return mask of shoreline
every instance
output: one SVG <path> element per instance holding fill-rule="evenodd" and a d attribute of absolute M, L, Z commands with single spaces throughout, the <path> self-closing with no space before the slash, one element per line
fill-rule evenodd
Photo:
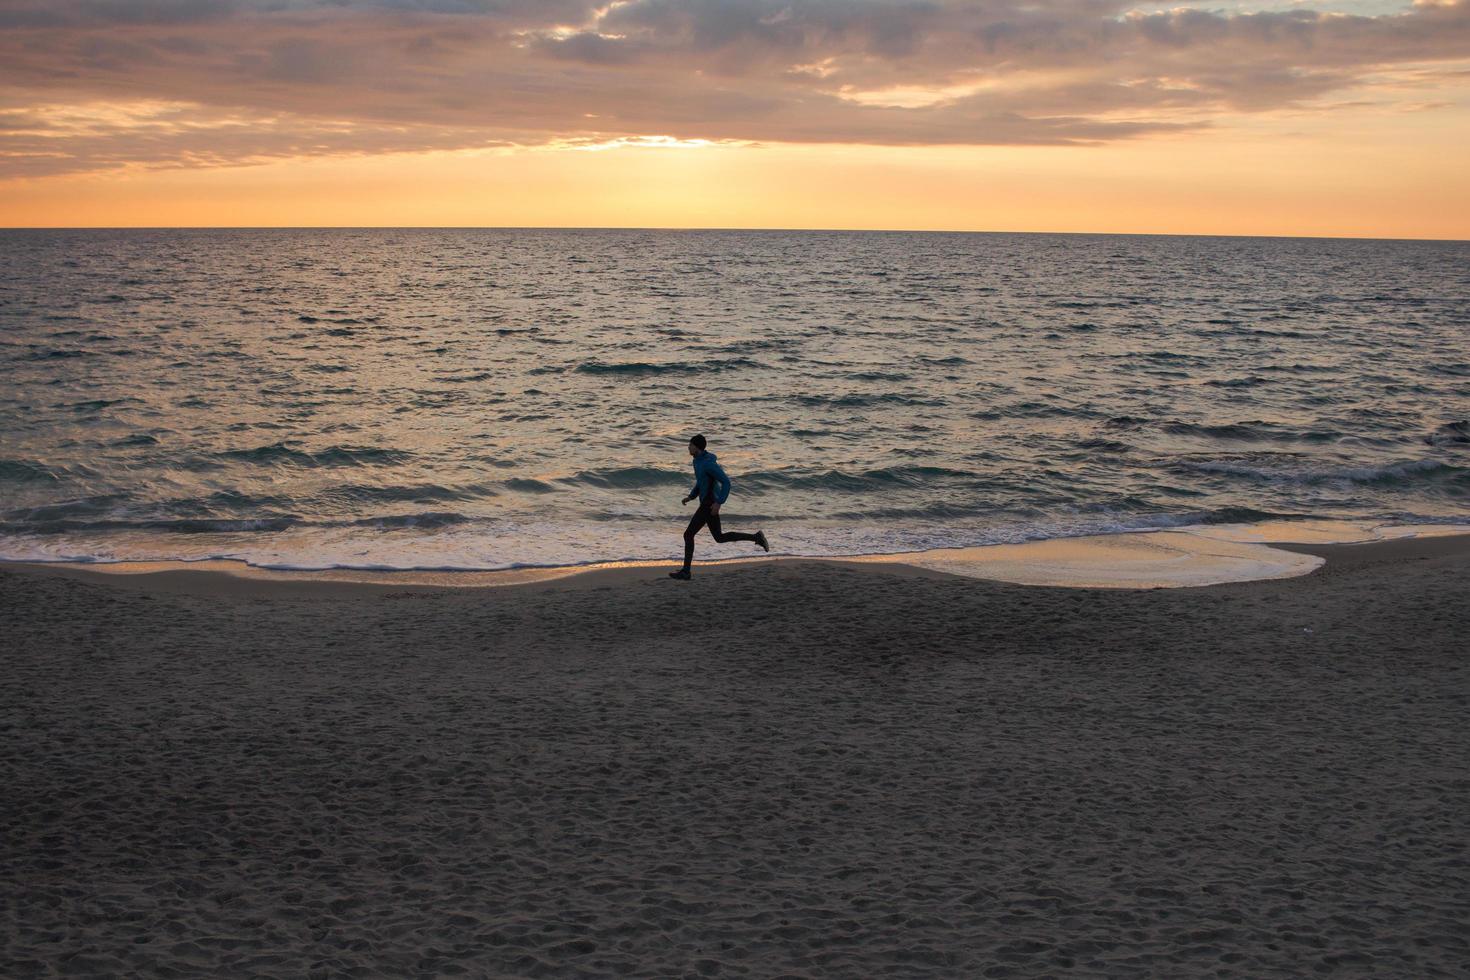
<path fill-rule="evenodd" d="M 843 556 L 758 556 L 695 561 L 696 578 L 757 564 L 817 563 L 879 568 L 908 576 L 946 575 L 1018 585 L 1100 589 L 1188 588 L 1299 577 L 1316 571 L 1330 555 L 1342 555 L 1348 549 L 1402 542 L 1460 539 L 1470 549 L 1470 524 L 1402 525 L 1333 521 L 1271 522 L 1252 524 L 1191 526 L 902 553 Z M 485 589 L 602 588 L 663 577 L 663 573 L 679 566 L 676 559 L 599 562 L 582 565 L 487 570 L 285 569 L 258 567 L 239 560 L 208 559 L 195 561 L 49 562 L 0 562 L 0 570 L 172 592 L 204 594 L 240 593 L 258 596 L 311 596 Z"/>

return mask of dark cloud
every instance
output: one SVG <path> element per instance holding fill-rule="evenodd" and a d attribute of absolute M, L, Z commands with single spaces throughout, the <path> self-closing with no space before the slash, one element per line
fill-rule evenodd
<path fill-rule="evenodd" d="M 316 13 L 342 13 L 369 16 L 385 13 L 464 16 L 530 27 L 583 21 L 599 8 L 598 0 L 5 0 L 0 5 L 0 28 L 100 28 L 140 26 L 171 26 L 238 21 L 244 18 Z"/>
<path fill-rule="evenodd" d="M 1396 15 L 1364 17 L 1299 10 L 1236 15 L 1193 9 L 1141 14 L 1117 0 L 504 0 L 0 0 L 0 107 L 0 173 L 35 174 L 137 165 L 214 165 L 305 155 L 597 140 L 660 135 L 719 140 L 900 144 L 1085 144 L 1204 126 L 1223 114 L 1308 105 L 1399 65 L 1425 73 L 1462 71 L 1470 53 L 1470 2 L 1419 4 Z"/>
<path fill-rule="evenodd" d="M 36 2 L 32 0 L 14 0 L 0 5 L 0 29 L 127 26 L 138 25 L 190 24 L 229 19 L 238 9 L 238 4 L 227 0 L 213 3 L 202 0 L 63 0 L 59 2 Z"/>

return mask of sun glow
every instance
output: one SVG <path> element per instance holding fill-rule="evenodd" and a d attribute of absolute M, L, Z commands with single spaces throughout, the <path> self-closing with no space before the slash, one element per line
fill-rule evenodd
<path fill-rule="evenodd" d="M 664 135 L 632 136 L 601 140 L 590 138 L 568 139 L 559 140 L 533 148 L 542 151 L 569 150 L 599 152 L 617 149 L 699 149 L 720 145 L 747 145 L 740 141 L 717 141 L 697 138 L 687 139 Z"/>
<path fill-rule="evenodd" d="M 1461 238 L 1470 230 L 1470 201 L 1458 162 L 1470 156 L 1470 132 L 1434 124 L 1435 113 L 1362 108 L 1311 140 L 1290 137 L 1294 118 L 1175 139 L 1151 139 L 1104 147 L 900 147 L 697 144 L 674 140 L 607 142 L 596 151 L 514 148 L 285 159 L 251 166 L 128 171 L 0 182 L 0 216 L 10 226 L 312 226 L 454 226 L 880 228 L 1186 233 Z M 1409 140 L 1426 150 L 1405 159 L 1396 147 Z M 1404 130 L 1401 142 L 1363 135 Z"/>

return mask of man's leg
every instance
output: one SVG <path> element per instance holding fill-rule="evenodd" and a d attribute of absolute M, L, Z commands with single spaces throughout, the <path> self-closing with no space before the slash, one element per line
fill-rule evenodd
<path fill-rule="evenodd" d="M 683 571 L 687 573 L 691 570 L 695 536 L 708 520 L 718 518 L 710 514 L 701 502 L 689 523 L 684 534 L 684 558 Z"/>
<path fill-rule="evenodd" d="M 759 538 L 757 534 L 737 532 L 722 532 L 719 514 L 710 514 L 707 519 L 714 540 L 719 543 L 734 541 L 745 541 L 758 542 Z"/>

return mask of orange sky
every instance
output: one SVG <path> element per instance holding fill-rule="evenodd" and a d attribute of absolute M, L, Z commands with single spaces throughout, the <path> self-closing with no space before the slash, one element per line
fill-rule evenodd
<path fill-rule="evenodd" d="M 940 19 L 892 28 L 892 20 L 816 25 L 817 7 L 714 0 L 762 16 L 711 40 L 698 22 L 655 20 L 679 2 L 640 12 L 637 0 L 583 31 L 596 42 L 563 53 L 571 28 L 385 15 L 374 4 L 292 20 L 262 13 L 248 26 L 204 20 L 134 24 L 39 20 L 9 68 L 0 68 L 0 226 L 540 226 L 865 228 L 1470 238 L 1470 16 L 1456 3 L 1356 14 L 1116 13 L 1103 27 L 1132 61 L 1125 69 L 1105 50 L 1079 59 L 1069 47 L 1024 64 L 955 41 L 974 34 L 978 5 L 948 2 Z M 1306 26 L 1319 33 L 1310 58 L 1275 34 Z M 486 76 L 483 58 L 499 43 L 522 60 Z M 237 65 L 242 85 L 209 89 L 216 65 Z M 1085 29 L 1093 6 L 1048 0 Z M 455 45 L 423 32 L 450 28 L 485 32 Z M 368 69 L 373 58 L 405 58 L 386 81 Z M 121 48 L 106 62 L 95 55 L 101 30 Z M 629 55 L 602 52 L 633 38 L 641 45 Z M 856 10 L 877 11 L 887 0 L 851 0 Z M 1215 67 L 1226 53 L 1240 69 L 1234 76 Z M 504 96 L 505 85 L 534 93 L 526 98 Z M 401 53 L 408 39 L 431 55 Z"/>

